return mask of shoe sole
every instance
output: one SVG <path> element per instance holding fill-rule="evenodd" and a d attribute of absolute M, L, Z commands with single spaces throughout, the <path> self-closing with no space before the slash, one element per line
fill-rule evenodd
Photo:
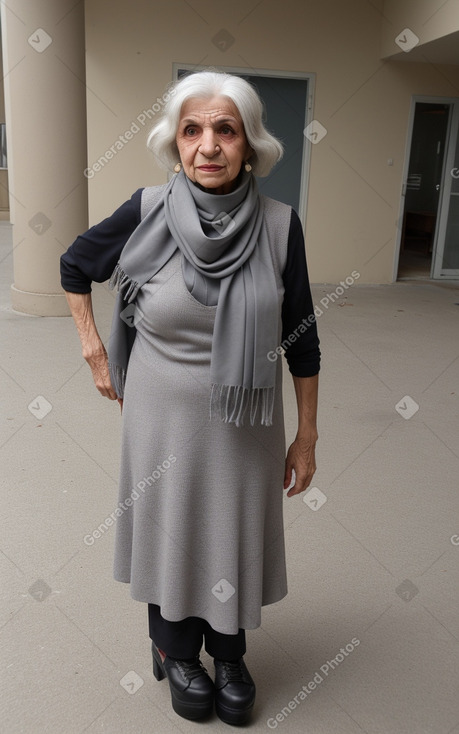
<path fill-rule="evenodd" d="M 191 720 L 198 720 L 210 716 L 213 711 L 213 699 L 209 706 L 209 704 L 204 705 L 202 704 L 192 704 L 189 702 L 185 703 L 176 697 L 171 689 L 171 700 L 173 709 L 177 714 L 183 718 Z"/>
<path fill-rule="evenodd" d="M 249 708 L 241 710 L 228 708 L 216 702 L 215 706 L 218 717 L 225 723 L 235 725 L 243 725 L 247 723 L 250 718 L 251 713 L 253 709 L 253 703 Z"/>

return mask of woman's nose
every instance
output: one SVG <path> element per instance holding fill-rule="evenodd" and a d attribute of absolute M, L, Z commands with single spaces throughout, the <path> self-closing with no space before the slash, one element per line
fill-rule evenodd
<path fill-rule="evenodd" d="M 211 157 L 215 154 L 217 145 L 217 138 L 215 132 L 212 130 L 204 130 L 202 134 L 199 149 L 200 152 L 207 157 Z"/>

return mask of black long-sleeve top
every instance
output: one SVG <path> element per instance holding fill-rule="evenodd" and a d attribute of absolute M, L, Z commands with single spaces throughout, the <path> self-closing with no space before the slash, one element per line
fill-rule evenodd
<path fill-rule="evenodd" d="M 282 275 L 285 292 L 282 308 L 282 345 L 291 374 L 300 377 L 308 377 L 317 374 L 320 368 L 320 351 L 307 268 L 302 227 L 298 215 L 292 209 L 288 240 L 287 261 Z M 143 189 L 138 189 L 129 200 L 122 204 L 113 214 L 78 237 L 62 256 L 60 261 L 62 286 L 67 292 L 82 293 L 91 293 L 91 282 L 105 282 L 111 275 L 118 261 L 122 250 L 130 236 L 141 220 L 141 199 Z M 278 349 L 267 357 L 273 360 L 277 359 L 282 350 Z"/>

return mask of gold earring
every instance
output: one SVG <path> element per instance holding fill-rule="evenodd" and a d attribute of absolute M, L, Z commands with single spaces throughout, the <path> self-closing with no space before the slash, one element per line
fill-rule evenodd
<path fill-rule="evenodd" d="M 179 173 L 181 170 L 181 164 L 179 161 L 174 167 L 174 171 L 177 173 Z"/>
<path fill-rule="evenodd" d="M 248 172 L 249 173 L 252 169 L 252 167 L 249 162 L 246 162 L 244 167 L 246 172 Z"/>

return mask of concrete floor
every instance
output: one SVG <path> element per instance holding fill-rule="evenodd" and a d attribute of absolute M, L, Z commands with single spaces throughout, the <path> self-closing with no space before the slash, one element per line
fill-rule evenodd
<path fill-rule="evenodd" d="M 283 602 L 264 608 L 261 628 L 248 633 L 247 663 L 259 687 L 251 731 L 319 734 L 459 734 L 459 571 L 459 394 L 459 285 L 412 281 L 386 286 L 353 286 L 324 310 L 318 321 L 323 353 L 320 394 L 318 468 L 312 493 L 285 500 L 285 523 L 290 593 Z M 3 483 L 0 551 L 2 609 L 0 618 L 2 729 L 6 733 L 97 734 L 224 732 L 231 729 L 216 718 L 198 724 L 179 718 L 171 709 L 168 685 L 153 680 L 145 605 L 131 600 L 128 587 L 112 580 L 113 527 L 90 547 L 83 541 L 116 506 L 120 421 L 119 407 L 96 394 L 70 318 L 34 318 L 12 312 L 9 303 L 12 263 L 9 225 L 0 223 L 2 267 L 0 310 L 3 336 L 0 363 L 3 410 L 0 443 Z M 95 311 L 104 339 L 108 333 L 112 296 L 103 285 L 94 288 Z M 295 411 L 291 379 L 285 374 L 286 425 L 290 440 L 295 431 Z M 336 290 L 332 284 L 313 288 L 316 304 Z"/>

